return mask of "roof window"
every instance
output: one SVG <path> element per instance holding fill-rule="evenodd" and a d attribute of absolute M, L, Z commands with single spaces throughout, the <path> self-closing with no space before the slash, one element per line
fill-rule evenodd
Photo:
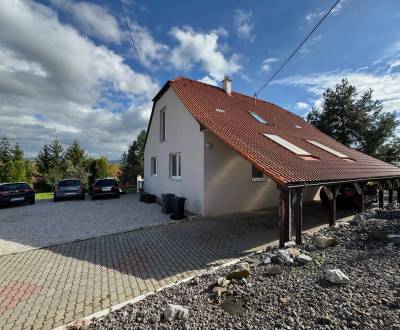
<path fill-rule="evenodd" d="M 348 156 L 333 149 L 318 142 L 311 140 L 305 140 L 308 142 L 330 153 L 340 158 L 344 158 L 348 159 L 349 158 Z"/>
<path fill-rule="evenodd" d="M 225 110 L 218 108 L 216 108 L 216 111 L 221 113 L 225 113 Z"/>
<path fill-rule="evenodd" d="M 294 125 L 294 127 L 299 129 L 303 127 L 299 125 Z"/>
<path fill-rule="evenodd" d="M 300 156 L 312 156 L 310 153 L 300 148 L 284 139 L 276 135 L 270 134 L 262 134 L 266 137 L 277 143 L 283 147 L 296 154 Z"/>
<path fill-rule="evenodd" d="M 261 117 L 261 116 L 256 113 L 252 111 L 248 111 L 250 115 L 254 118 L 259 122 L 263 124 L 268 124 L 268 122 Z"/>

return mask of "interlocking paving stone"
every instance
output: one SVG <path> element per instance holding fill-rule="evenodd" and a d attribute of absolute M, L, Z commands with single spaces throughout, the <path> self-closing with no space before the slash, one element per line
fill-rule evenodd
<path fill-rule="evenodd" d="M 182 279 L 199 273 L 202 269 L 244 256 L 263 247 L 278 237 L 277 224 L 277 215 L 275 211 L 268 211 L 249 214 L 181 222 L 96 238 L 13 254 L 0 256 L 0 328 L 22 329 L 27 326 L 36 329 L 48 329 L 57 325 L 68 323 L 76 319 Z M 327 211 L 316 205 L 305 217 L 305 228 L 308 222 L 319 223 L 327 221 Z"/>

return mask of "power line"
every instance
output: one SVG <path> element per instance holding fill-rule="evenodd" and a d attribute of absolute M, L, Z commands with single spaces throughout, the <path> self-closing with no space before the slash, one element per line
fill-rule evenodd
<path fill-rule="evenodd" d="M 260 94 L 263 89 L 277 76 L 286 65 L 295 55 L 305 43 L 318 28 L 339 3 L 342 0 L 336 0 L 334 4 L 331 7 L 320 20 L 301 42 L 294 50 L 278 69 L 267 81 L 254 95 L 256 98 L 258 94 Z"/>
<path fill-rule="evenodd" d="M 124 11 L 123 7 L 121 5 L 122 12 L 126 26 L 128 30 L 131 41 L 134 49 L 139 60 L 139 58 L 140 58 L 138 50 L 135 44 L 135 41 L 132 35 L 131 30 L 126 17 Z M 149 91 L 150 95 L 152 94 L 152 91 L 150 82 L 147 75 L 144 75 Z"/>

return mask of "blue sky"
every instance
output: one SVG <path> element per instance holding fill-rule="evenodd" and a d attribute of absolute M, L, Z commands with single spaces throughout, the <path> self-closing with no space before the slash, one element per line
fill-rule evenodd
<path fill-rule="evenodd" d="M 56 0 L 41 1 L 3 0 L 0 5 L 0 135 L 6 135 L 14 142 L 20 141 L 28 156 L 34 156 L 43 144 L 57 136 L 65 146 L 77 138 L 92 156 L 103 155 L 116 159 L 142 128 L 146 128 L 151 108 L 151 98 L 165 81 L 179 75 L 218 85 L 225 73 L 233 77 L 233 90 L 251 95 L 266 81 L 334 1 L 311 0 L 297 1 L 118 1 L 92 1 Z M 385 111 L 394 111 L 400 108 L 400 2 L 395 0 L 372 1 L 342 0 L 335 10 L 271 85 L 264 90 L 260 97 L 280 105 L 300 115 L 305 115 L 311 107 L 320 105 L 322 92 L 346 77 L 362 91 L 373 87 L 376 97 L 383 101 Z M 140 56 L 133 51 L 122 15 L 121 6 L 125 10 Z"/>

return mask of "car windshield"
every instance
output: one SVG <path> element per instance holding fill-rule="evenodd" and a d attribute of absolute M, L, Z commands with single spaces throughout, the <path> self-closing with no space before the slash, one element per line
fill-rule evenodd
<path fill-rule="evenodd" d="M 104 179 L 102 180 L 97 180 L 95 184 L 96 187 L 113 186 L 117 184 L 116 183 L 115 180 L 111 179 Z"/>
<path fill-rule="evenodd" d="M 26 183 L 9 183 L 11 184 L 6 184 L 0 185 L 0 191 L 11 191 L 15 190 L 30 189 L 30 186 Z"/>
<path fill-rule="evenodd" d="M 80 181 L 78 180 L 62 180 L 64 181 L 60 181 L 58 185 L 60 187 L 65 187 L 76 186 L 80 186 Z"/>

